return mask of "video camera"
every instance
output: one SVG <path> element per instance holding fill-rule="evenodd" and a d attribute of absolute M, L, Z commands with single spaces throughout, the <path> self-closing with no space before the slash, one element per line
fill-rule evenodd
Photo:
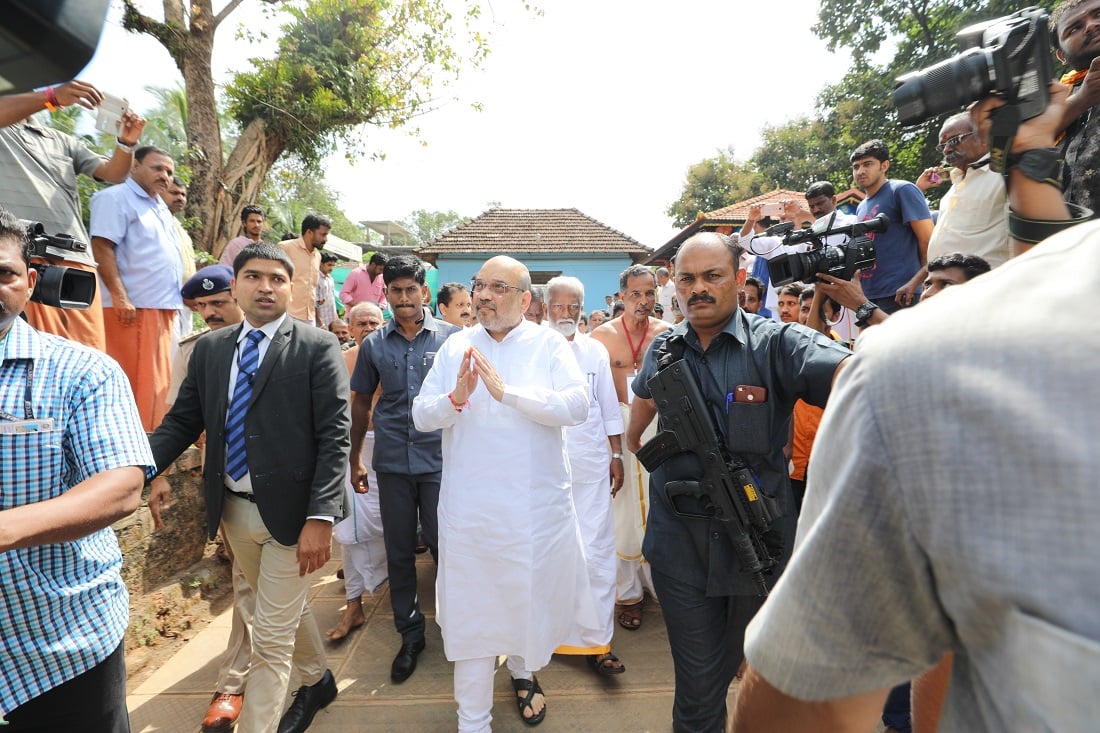
<path fill-rule="evenodd" d="M 97 285 L 95 274 L 66 266 L 32 261 L 31 265 L 38 273 L 38 279 L 30 300 L 47 306 L 80 310 L 88 309 L 94 299 Z M 33 243 L 31 254 L 32 259 L 61 260 L 68 259 L 71 252 L 85 253 L 89 245 L 68 235 L 47 235 L 41 223 L 22 220 Z"/>
<path fill-rule="evenodd" d="M 957 34 L 963 53 L 925 69 L 899 77 L 893 96 L 901 125 L 911 125 L 963 107 L 993 92 L 1004 94 L 1009 105 L 1017 108 L 1021 120 L 1030 119 L 1042 113 L 1048 102 L 1048 85 L 1053 76 L 1047 13 L 1039 7 L 1029 7 L 1011 15 L 967 27 Z"/>
<path fill-rule="evenodd" d="M 807 252 L 783 254 L 768 260 L 769 279 L 773 286 L 781 286 L 795 281 L 812 282 L 818 273 L 824 273 L 843 280 L 850 280 L 857 269 L 865 269 L 875 264 L 876 251 L 873 241 L 867 234 L 887 231 L 889 221 L 885 214 L 880 214 L 868 220 L 847 225 L 832 227 L 835 217 L 835 211 L 832 217 L 820 219 L 810 228 L 795 231 L 790 221 L 767 230 L 769 235 L 784 235 L 783 245 L 813 243 Z M 833 235 L 846 235 L 850 239 L 843 244 L 829 245 L 826 240 Z"/>

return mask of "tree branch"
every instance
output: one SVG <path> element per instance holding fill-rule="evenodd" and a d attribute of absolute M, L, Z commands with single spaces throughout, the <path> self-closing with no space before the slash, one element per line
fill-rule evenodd
<path fill-rule="evenodd" d="M 213 19 L 213 24 L 214 28 L 217 28 L 223 20 L 235 10 L 244 0 L 231 0 L 221 11 L 219 11 Z"/>
<path fill-rule="evenodd" d="M 170 24 L 159 22 L 144 14 L 133 4 L 132 0 L 123 0 L 124 10 L 122 25 L 127 31 L 149 35 L 155 39 L 164 46 L 181 72 L 183 67 L 185 39 L 183 35 L 185 31 Z"/>

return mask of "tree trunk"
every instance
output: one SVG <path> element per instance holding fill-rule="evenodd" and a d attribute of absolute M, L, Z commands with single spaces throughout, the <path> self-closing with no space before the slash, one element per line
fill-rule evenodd
<path fill-rule="evenodd" d="M 245 205 L 256 203 L 269 171 L 285 150 L 286 143 L 268 132 L 263 120 L 255 119 L 245 127 L 220 174 L 210 207 L 203 210 L 214 212 L 206 224 L 206 231 L 231 231 L 235 235 L 240 228 L 239 213 Z M 208 251 L 219 257 L 229 237 L 218 237 Z"/>
<path fill-rule="evenodd" d="M 187 215 L 196 218 L 198 223 L 191 233 L 196 248 L 211 252 L 217 247 L 224 246 L 228 232 L 221 221 L 208 216 L 214 209 L 224 165 L 211 64 L 215 28 L 210 0 L 195 0 L 191 5 L 190 27 L 186 37 L 181 70 L 184 79 L 188 108 L 188 159 L 193 175 L 189 185 Z"/>

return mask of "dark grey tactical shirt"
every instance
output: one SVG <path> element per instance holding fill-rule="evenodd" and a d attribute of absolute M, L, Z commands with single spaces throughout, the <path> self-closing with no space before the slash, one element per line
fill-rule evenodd
<path fill-rule="evenodd" d="M 703 353 L 696 335 L 687 320 L 655 337 L 633 386 L 636 396 L 652 399 L 647 381 L 657 373 L 657 353 L 664 341 L 673 334 L 685 334 L 685 355 L 729 450 L 750 464 L 763 493 L 775 499 L 784 515 L 773 527 L 783 537 L 784 549 L 770 583 L 777 579 L 790 556 L 797 519 L 783 449 L 786 444 L 793 405 L 799 398 L 819 407 L 825 405 L 837 365 L 852 353 L 821 334 L 796 324 L 783 324 L 738 310 Z M 708 596 L 757 594 L 750 575 L 740 570 L 729 535 L 717 521 L 677 516 L 664 488 L 666 481 L 698 479 L 703 473 L 695 454 L 680 454 L 667 460 L 651 474 L 651 505 L 642 552 L 655 570 L 705 590 Z M 739 384 L 764 388 L 764 402 L 738 403 L 730 396 Z"/>

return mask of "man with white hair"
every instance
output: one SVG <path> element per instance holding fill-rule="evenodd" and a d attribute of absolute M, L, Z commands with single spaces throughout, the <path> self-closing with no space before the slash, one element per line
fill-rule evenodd
<path fill-rule="evenodd" d="M 618 403 L 607 350 L 601 343 L 577 332 L 577 320 L 583 309 L 584 285 L 576 277 L 558 276 L 548 282 L 545 289 L 546 315 L 550 327 L 565 336 L 589 385 L 590 401 L 587 419 L 583 424 L 566 428 L 567 448 L 571 471 L 573 500 L 580 526 L 589 578 L 600 622 L 599 629 L 575 628 L 567 641 L 555 651 L 560 654 L 586 655 L 592 669 L 602 675 L 616 675 L 625 671 L 625 666 L 611 651 L 616 584 L 615 530 L 611 499 L 623 485 L 622 435 L 624 426 Z"/>
<path fill-rule="evenodd" d="M 674 305 L 675 299 L 675 285 L 671 279 L 669 270 L 664 267 L 658 267 L 655 272 L 658 284 L 658 303 L 663 307 L 662 319 L 669 323 L 675 323 Z"/>

